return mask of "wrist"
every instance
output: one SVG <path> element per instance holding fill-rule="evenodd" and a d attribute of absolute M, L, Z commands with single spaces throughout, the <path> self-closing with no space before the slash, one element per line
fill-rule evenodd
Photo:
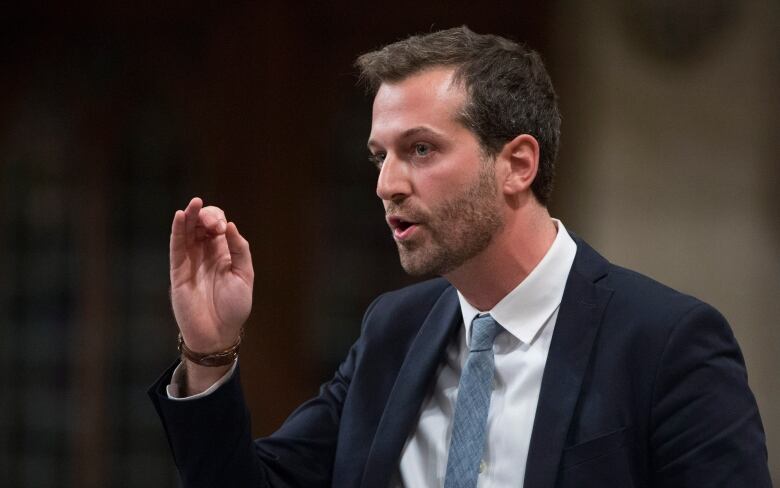
<path fill-rule="evenodd" d="M 178 349 L 181 355 L 182 364 L 184 371 L 183 384 L 179 385 L 180 390 L 187 396 L 199 394 L 211 387 L 228 372 L 237 359 L 243 333 L 243 327 L 238 337 L 232 345 L 226 348 L 212 352 L 204 352 L 194 351 L 187 346 L 180 332 L 178 339 Z"/>
<path fill-rule="evenodd" d="M 203 366 L 193 362 L 183 357 L 182 359 L 183 375 L 182 379 L 184 383 L 179 385 L 180 392 L 184 396 L 192 396 L 203 392 L 207 390 L 220 380 L 223 376 L 229 372 L 233 364 L 229 364 L 221 366 Z"/>
<path fill-rule="evenodd" d="M 191 349 L 185 342 L 181 333 L 178 336 L 178 349 L 183 358 L 185 358 L 190 362 L 200 366 L 211 367 L 219 367 L 231 364 L 235 361 L 238 356 L 240 346 L 243 335 L 243 327 L 239 333 L 238 337 L 234 343 L 228 347 L 212 352 L 202 352 Z"/>

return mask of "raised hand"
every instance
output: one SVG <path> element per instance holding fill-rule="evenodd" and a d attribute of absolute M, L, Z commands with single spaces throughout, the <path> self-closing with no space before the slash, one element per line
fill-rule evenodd
<path fill-rule="evenodd" d="M 186 345 L 195 352 L 210 353 L 228 348 L 235 343 L 251 309 L 254 274 L 248 242 L 239 233 L 234 223 L 228 222 L 223 211 L 217 207 L 204 207 L 201 198 L 193 198 L 184 211 L 178 210 L 174 216 L 170 241 L 170 264 L 171 298 L 174 314 Z"/>

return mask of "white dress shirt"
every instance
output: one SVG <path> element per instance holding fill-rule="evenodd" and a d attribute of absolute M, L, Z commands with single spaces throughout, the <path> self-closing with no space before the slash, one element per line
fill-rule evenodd
<path fill-rule="evenodd" d="M 180 386 L 183 382 L 183 376 L 184 372 L 182 364 L 179 364 L 175 369 L 172 375 L 171 384 L 167 385 L 166 390 L 169 399 L 180 401 L 184 401 L 193 400 L 204 397 L 212 393 L 231 378 L 237 366 L 238 359 L 236 359 L 228 372 L 207 389 L 200 393 L 185 397 L 181 397 L 181 390 Z"/>
<path fill-rule="evenodd" d="M 409 437 L 402 452 L 398 473 L 392 485 L 410 487 L 443 487 L 459 380 L 468 352 L 471 322 L 479 313 L 489 313 L 505 330 L 498 334 L 494 343 L 495 367 L 494 387 L 488 414 L 486 447 L 477 486 L 481 488 L 522 487 L 531 435 L 545 365 L 562 295 L 576 252 L 576 245 L 560 221 L 554 219 L 558 235 L 542 260 L 522 282 L 489 311 L 478 311 L 458 292 L 464 325 L 457 337 L 447 348 L 445 360 L 439 367 L 434 388 L 424 402 L 416 429 Z M 235 369 L 235 363 L 230 371 L 207 390 L 194 396 L 179 398 L 178 384 L 182 373 L 180 365 L 174 372 L 171 385 L 166 388 L 169 398 L 176 400 L 192 400 L 208 395 L 231 377 Z"/>
<path fill-rule="evenodd" d="M 504 329 L 494 341 L 495 376 L 487 423 L 486 445 L 477 486 L 481 488 L 523 487 L 526 463 L 543 373 L 563 292 L 576 252 L 576 245 L 560 222 L 555 220 L 558 231 L 556 239 L 542 260 L 522 282 L 489 311 L 478 311 L 458 292 L 464 325 L 457 337 L 447 348 L 445 359 L 438 369 L 434 387 L 422 406 L 417 428 L 409 437 L 402 452 L 396 485 L 410 488 L 443 486 L 460 375 L 468 355 L 471 323 L 477 314 L 489 312 Z"/>

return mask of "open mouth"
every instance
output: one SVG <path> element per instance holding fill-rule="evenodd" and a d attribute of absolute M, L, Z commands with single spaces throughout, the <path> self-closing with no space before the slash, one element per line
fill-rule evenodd
<path fill-rule="evenodd" d="M 418 225 L 416 222 L 409 221 L 399 217 L 388 217 L 387 221 L 393 231 L 393 234 L 396 239 L 402 240 L 408 238 L 414 231 Z"/>

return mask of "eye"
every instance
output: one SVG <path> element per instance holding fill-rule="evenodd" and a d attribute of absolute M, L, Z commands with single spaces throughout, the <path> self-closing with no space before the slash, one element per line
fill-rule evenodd
<path fill-rule="evenodd" d="M 430 145 L 425 143 L 417 143 L 415 144 L 414 145 L 414 152 L 416 156 L 419 156 L 424 157 L 430 154 L 431 150 L 432 150 Z"/>
<path fill-rule="evenodd" d="M 382 152 L 379 152 L 375 154 L 370 154 L 368 157 L 369 161 L 378 169 L 381 169 L 386 156 L 386 153 Z"/>

